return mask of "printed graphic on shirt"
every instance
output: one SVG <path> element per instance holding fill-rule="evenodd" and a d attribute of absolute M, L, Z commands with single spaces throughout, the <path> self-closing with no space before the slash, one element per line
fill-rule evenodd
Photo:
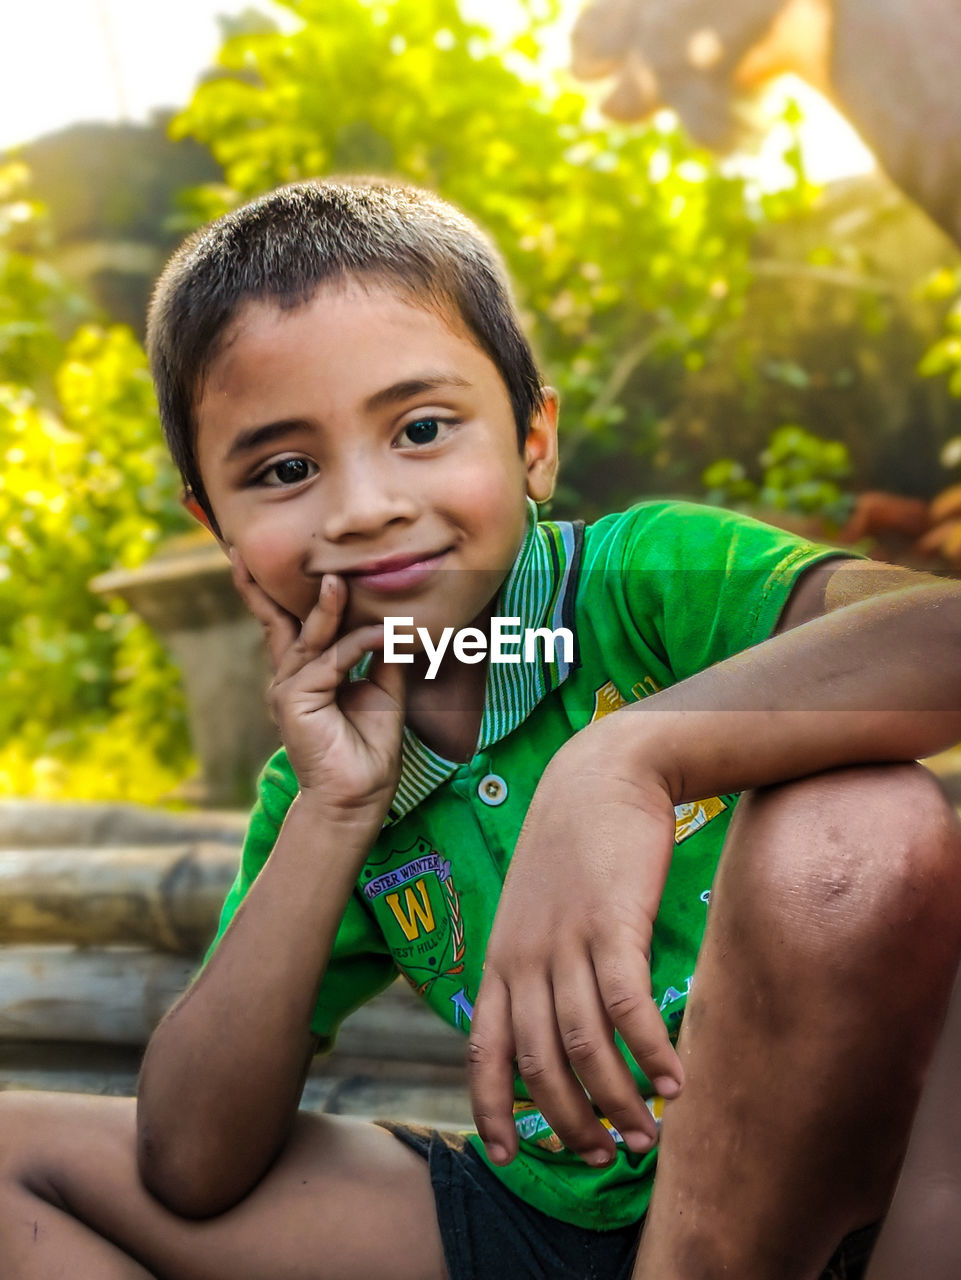
<path fill-rule="evenodd" d="M 728 807 L 719 796 L 675 806 L 675 844 L 682 843 Z M 594 704 L 591 723 L 625 706 L 627 702 L 612 681 L 608 681 L 594 691 Z M 647 676 L 632 687 L 632 693 L 640 699 L 657 691 L 659 687 L 651 676 Z"/>
<path fill-rule="evenodd" d="M 628 704 L 626 700 L 612 681 L 608 681 L 594 691 L 594 705 L 591 720 L 593 722 Z M 631 693 L 634 698 L 639 701 L 660 691 L 662 687 L 652 676 L 646 675 L 632 686 Z"/>
<path fill-rule="evenodd" d="M 641 680 L 634 684 L 631 691 L 635 698 L 639 700 L 650 696 L 662 690 L 662 686 L 656 682 L 652 676 L 647 675 Z"/>
<path fill-rule="evenodd" d="M 452 877 L 450 863 L 423 838 L 417 838 L 408 848 L 391 851 L 385 863 L 393 864 L 379 873 L 368 867 L 362 889 L 364 898 L 371 906 L 398 965 L 422 995 L 441 977 L 449 977 L 462 973 L 465 950 L 464 926 L 460 898 Z"/>
<path fill-rule="evenodd" d="M 626 701 L 612 681 L 608 681 L 594 692 L 594 706 L 591 718 L 592 723 L 626 705 Z"/>
<path fill-rule="evenodd" d="M 679 844 L 693 835 L 710 821 L 726 810 L 728 806 L 720 797 L 713 797 L 708 799 L 686 803 L 675 806 L 675 844 Z"/>
<path fill-rule="evenodd" d="M 658 1004 L 659 1011 L 663 1013 L 673 1004 L 681 1000 L 685 1000 L 689 994 L 692 985 L 693 975 L 689 975 L 684 982 L 683 989 L 681 990 L 672 985 L 668 986 L 665 991 Z"/>
<path fill-rule="evenodd" d="M 473 1016 L 474 1000 L 469 996 L 467 987 L 462 987 L 448 998 L 454 1009 L 454 1017 L 457 1028 L 466 1031 L 469 1027 Z"/>
<path fill-rule="evenodd" d="M 513 1118 L 519 1137 L 545 1150 L 556 1153 L 564 1149 L 562 1142 L 542 1114 L 532 1102 L 516 1100 L 513 1109 Z M 665 1099 L 656 1094 L 642 1099 L 655 1120 L 658 1130 L 661 1126 Z M 623 1144 L 624 1140 L 621 1134 L 605 1116 L 599 1116 L 600 1122 L 610 1133 L 616 1144 Z"/>

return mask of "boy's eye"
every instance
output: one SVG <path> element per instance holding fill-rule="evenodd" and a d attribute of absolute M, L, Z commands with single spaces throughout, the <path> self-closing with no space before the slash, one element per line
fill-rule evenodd
<path fill-rule="evenodd" d="M 291 457 L 271 464 L 255 477 L 255 482 L 268 487 L 278 487 L 294 485 L 299 483 L 316 473 L 316 465 L 305 458 Z"/>
<path fill-rule="evenodd" d="M 417 446 L 431 444 L 441 437 L 445 429 L 454 425 L 445 420 L 434 417 L 424 417 L 406 424 L 402 429 L 399 443 Z"/>

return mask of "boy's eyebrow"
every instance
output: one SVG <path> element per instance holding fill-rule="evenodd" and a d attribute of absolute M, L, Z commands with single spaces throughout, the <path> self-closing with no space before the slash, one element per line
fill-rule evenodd
<path fill-rule="evenodd" d="M 254 451 L 264 444 L 269 443 L 294 431 L 302 428 L 305 424 L 299 419 L 286 419 L 265 424 L 237 433 L 224 457 L 224 462 L 230 462 L 243 455 Z"/>
<path fill-rule="evenodd" d="M 406 379 L 390 385 L 376 392 L 365 401 L 365 410 L 374 411 L 421 394 L 447 387 L 468 388 L 473 384 L 454 372 L 444 372 L 435 374 L 427 374 L 414 378 Z"/>

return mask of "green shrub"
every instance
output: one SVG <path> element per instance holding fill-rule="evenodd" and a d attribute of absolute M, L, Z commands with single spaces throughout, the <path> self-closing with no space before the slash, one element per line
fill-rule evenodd
<path fill-rule="evenodd" d="M 132 568 L 148 557 L 163 537 L 185 527 L 176 478 L 165 454 L 144 354 L 128 329 L 85 326 L 70 341 L 54 377 L 56 403 L 43 408 L 28 391 L 8 384 L 0 387 L 0 607 L 0 791 L 20 792 L 36 760 L 47 761 L 31 789 L 83 795 L 88 784 L 99 779 L 95 795 L 129 788 L 129 796 L 163 792 L 189 765 L 184 709 L 178 674 L 149 630 L 119 601 L 106 601 L 87 589 L 92 576 L 119 565 Z"/>

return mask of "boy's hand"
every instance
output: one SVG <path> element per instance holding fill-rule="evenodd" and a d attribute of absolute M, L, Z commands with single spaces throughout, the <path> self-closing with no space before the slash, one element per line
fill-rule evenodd
<path fill-rule="evenodd" d="M 681 1068 L 651 994 L 649 956 L 652 928 L 673 851 L 674 809 L 667 787 L 655 774 L 637 781 L 600 768 L 597 747 L 588 728 L 556 754 L 537 789 L 514 854 L 487 949 L 484 976 L 472 1020 L 469 1067 L 474 1119 L 490 1159 L 506 1164 L 517 1152 L 517 1133 L 512 1118 L 514 1061 L 534 1103 L 565 1145 L 595 1166 L 610 1163 L 616 1147 L 590 1103 L 617 1128 L 629 1148 L 640 1153 L 655 1145 L 657 1128 L 612 1037 L 615 1028 L 660 1094 L 674 1097 L 682 1081 Z"/>
<path fill-rule="evenodd" d="M 260 589 L 236 551 L 230 553 L 234 581 L 246 605 L 264 627 L 269 657 L 275 674 L 268 692 L 268 701 L 303 794 L 314 798 L 329 817 L 368 820 L 378 827 L 393 797 L 400 771 L 400 747 L 404 716 L 404 681 L 401 667 L 374 659 L 367 680 L 350 683 L 349 671 L 366 653 L 382 647 L 383 625 L 367 625 L 345 635 L 338 634 L 347 600 L 347 584 L 338 576 L 327 574 L 321 581 L 318 601 L 302 624 Z"/>

